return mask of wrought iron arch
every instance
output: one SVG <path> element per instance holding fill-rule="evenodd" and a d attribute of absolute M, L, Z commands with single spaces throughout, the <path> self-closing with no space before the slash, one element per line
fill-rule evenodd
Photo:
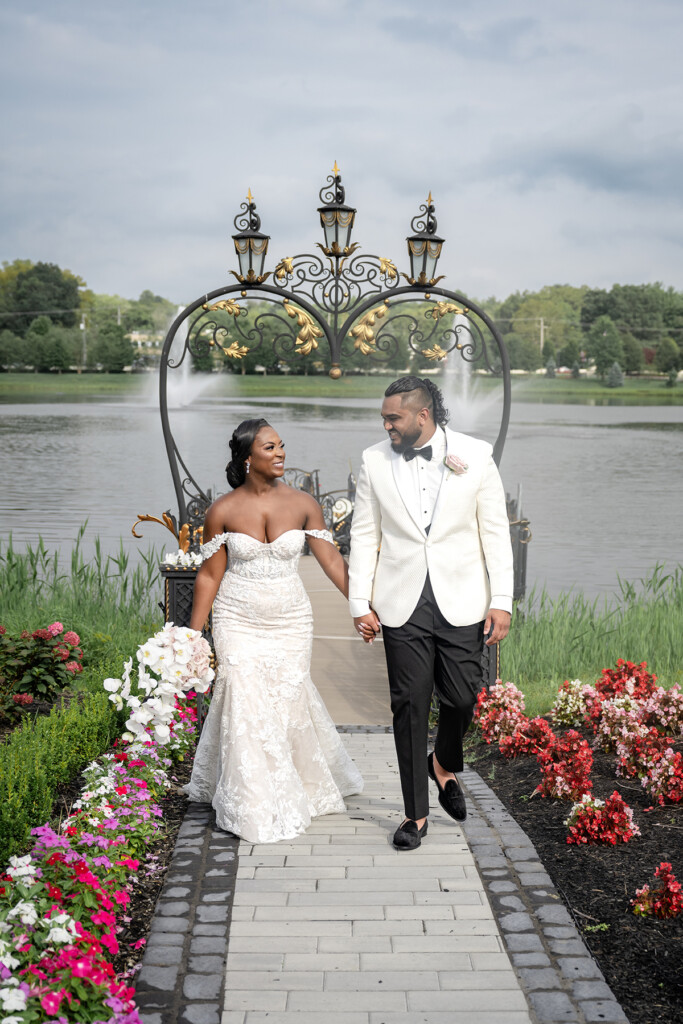
<path fill-rule="evenodd" d="M 349 241 L 356 211 L 347 206 L 337 164 L 321 191 L 319 211 L 326 244 L 318 243 L 323 255 L 303 254 L 281 259 L 272 273 L 263 271 L 269 236 L 262 235 L 251 192 L 234 222 L 238 233 L 233 236 L 240 267 L 236 284 L 226 284 L 196 299 L 179 314 L 169 329 L 162 348 L 159 384 L 163 435 L 177 499 L 180 524 L 188 524 L 193 548 L 212 497 L 193 477 L 178 448 L 170 426 L 167 391 L 169 373 L 188 359 L 221 350 L 225 359 L 238 361 L 269 346 L 290 365 L 316 352 L 324 340 L 328 344 L 331 378 L 340 378 L 346 352 L 357 353 L 378 365 L 388 362 L 404 342 L 411 352 L 438 363 L 452 354 L 481 365 L 503 381 L 503 408 L 500 427 L 494 446 L 494 460 L 500 464 L 509 423 L 511 394 L 509 358 L 501 335 L 487 313 L 460 293 L 441 287 L 433 273 L 444 241 L 436 235 L 436 221 L 431 194 L 412 224 L 415 233 L 407 239 L 411 264 L 411 274 L 400 274 L 391 258 L 357 254 L 358 245 Z M 261 300 L 268 308 L 258 313 L 247 328 L 249 300 Z M 174 342 L 186 331 L 181 351 L 174 352 Z M 414 305 L 425 306 L 420 319 L 415 312 Z M 400 285 L 400 275 L 408 282 Z"/>

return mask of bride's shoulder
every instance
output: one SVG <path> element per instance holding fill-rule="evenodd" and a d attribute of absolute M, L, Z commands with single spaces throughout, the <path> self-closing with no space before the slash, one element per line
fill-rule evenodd
<path fill-rule="evenodd" d="M 213 535 L 227 531 L 229 518 L 235 503 L 236 492 L 234 491 L 221 496 L 212 503 L 207 511 L 204 524 L 205 530 L 205 534 L 211 533 Z"/>

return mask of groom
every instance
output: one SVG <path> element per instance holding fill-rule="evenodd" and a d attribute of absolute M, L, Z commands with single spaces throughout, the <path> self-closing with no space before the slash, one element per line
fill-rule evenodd
<path fill-rule="evenodd" d="M 405 375 L 387 387 L 380 415 L 389 438 L 364 451 L 358 482 L 351 533 L 349 605 L 356 629 L 368 643 L 383 629 L 396 746 L 406 818 L 394 834 L 394 846 L 401 850 L 416 849 L 427 831 L 428 774 L 437 786 L 439 802 L 448 815 L 461 822 L 466 817 L 465 799 L 455 773 L 463 771 L 463 737 L 471 721 L 476 696 L 483 683 L 481 657 L 484 635 L 489 646 L 505 637 L 510 627 L 513 586 L 512 552 L 503 486 L 488 443 L 448 429 L 441 393 L 431 380 Z M 433 689 L 440 699 L 439 723 L 434 752 L 426 757 L 429 709 Z"/>

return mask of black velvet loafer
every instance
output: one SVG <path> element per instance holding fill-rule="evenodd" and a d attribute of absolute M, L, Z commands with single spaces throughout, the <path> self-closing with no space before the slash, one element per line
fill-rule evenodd
<path fill-rule="evenodd" d="M 417 848 L 421 845 L 421 839 L 426 835 L 428 828 L 427 818 L 422 827 L 418 828 L 417 823 L 412 820 L 408 819 L 399 826 L 394 835 L 393 840 L 394 847 L 398 850 L 413 850 Z"/>
<path fill-rule="evenodd" d="M 433 763 L 434 756 L 433 752 L 428 755 L 427 763 L 428 773 L 437 786 L 439 804 L 445 812 L 455 820 L 461 822 L 466 820 L 467 812 L 465 798 L 459 783 L 453 780 L 448 780 L 443 788 L 440 784 L 435 773 Z"/>

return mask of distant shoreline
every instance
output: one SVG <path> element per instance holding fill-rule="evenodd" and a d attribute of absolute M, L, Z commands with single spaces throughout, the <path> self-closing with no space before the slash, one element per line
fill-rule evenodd
<path fill-rule="evenodd" d="M 683 383 L 667 388 L 663 378 L 625 378 L 623 388 L 610 388 L 593 377 L 576 379 L 565 377 L 550 379 L 532 374 L 527 376 L 515 374 L 513 378 L 513 401 L 556 404 L 637 405 L 683 405 Z M 38 402 L 96 401 L 110 399 L 133 400 L 148 388 L 152 374 L 65 373 L 61 374 L 1 373 L 0 378 L 0 404 L 32 404 Z M 336 381 L 323 374 L 313 376 L 212 374 L 212 388 L 230 398 L 272 397 L 295 398 L 373 398 L 380 395 L 388 382 L 396 377 L 397 373 L 343 376 Z M 489 390 L 501 385 L 500 379 L 476 375 L 473 379 L 478 389 Z M 436 376 L 437 383 L 447 380 Z"/>

